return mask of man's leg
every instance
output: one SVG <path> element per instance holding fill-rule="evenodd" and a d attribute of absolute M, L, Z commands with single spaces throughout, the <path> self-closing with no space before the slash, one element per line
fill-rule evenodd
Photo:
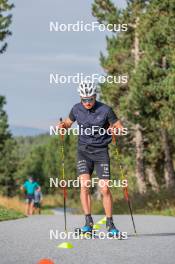
<path fill-rule="evenodd" d="M 38 207 L 38 214 L 41 214 L 41 204 L 39 202 Z"/>
<path fill-rule="evenodd" d="M 99 180 L 100 190 L 103 197 L 103 204 L 106 216 L 106 227 L 108 231 L 111 236 L 116 236 L 118 237 L 120 232 L 115 226 L 113 222 L 112 211 L 112 206 L 113 202 L 112 201 L 112 197 L 111 193 L 109 189 L 108 182 L 110 180 L 103 180 L 101 179 Z"/>
<path fill-rule="evenodd" d="M 91 214 L 91 203 L 90 190 L 89 192 L 90 188 L 91 187 L 87 187 L 90 186 L 90 175 L 88 174 L 82 174 L 79 176 L 81 189 L 80 196 L 82 207 L 85 215 L 87 215 Z"/>
<path fill-rule="evenodd" d="M 30 204 L 30 209 L 29 214 L 32 215 L 33 215 L 34 207 L 34 203 L 32 201 Z"/>
<path fill-rule="evenodd" d="M 93 220 L 91 214 L 91 206 L 90 187 L 91 183 L 90 176 L 92 174 L 94 165 L 92 161 L 89 158 L 86 152 L 78 150 L 78 156 L 77 167 L 80 183 L 81 188 L 80 197 L 82 206 L 85 216 L 85 224 L 81 229 L 81 231 L 84 233 L 93 231 L 92 230 L 93 224 Z"/>
<path fill-rule="evenodd" d="M 28 200 L 26 203 L 25 213 L 27 217 L 29 214 L 29 205 L 30 207 Z"/>
<path fill-rule="evenodd" d="M 37 208 L 34 202 L 33 209 L 33 214 L 37 214 Z"/>
<path fill-rule="evenodd" d="M 100 179 L 99 181 L 100 191 L 102 195 L 103 199 L 103 205 L 107 219 L 108 218 L 112 217 L 112 196 L 108 186 L 108 180 L 104 180 Z"/>
<path fill-rule="evenodd" d="M 88 174 L 81 174 L 79 177 L 81 186 L 81 190 L 80 197 L 82 206 L 85 216 L 85 224 L 81 229 L 82 232 L 84 233 L 91 232 L 93 227 L 93 220 L 91 214 L 91 204 L 90 187 L 91 182 L 90 179 L 90 175 Z"/>

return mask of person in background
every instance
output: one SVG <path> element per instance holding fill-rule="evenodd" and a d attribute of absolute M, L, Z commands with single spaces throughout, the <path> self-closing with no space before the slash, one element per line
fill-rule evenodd
<path fill-rule="evenodd" d="M 22 190 L 26 191 L 26 215 L 29 216 L 27 215 L 31 215 L 33 214 L 34 206 L 34 194 L 36 189 L 40 189 L 40 187 L 36 181 L 35 182 L 32 176 L 30 176 L 24 183 L 21 187 L 21 191 Z"/>
<path fill-rule="evenodd" d="M 39 187 L 35 190 L 34 195 L 34 211 L 36 214 L 38 210 L 38 214 L 41 214 L 41 202 L 43 198 L 41 190 L 41 188 Z"/>

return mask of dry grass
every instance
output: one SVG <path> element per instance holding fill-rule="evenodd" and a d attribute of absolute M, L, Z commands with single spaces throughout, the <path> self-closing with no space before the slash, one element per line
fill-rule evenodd
<path fill-rule="evenodd" d="M 13 209 L 19 212 L 20 212 L 24 213 L 25 211 L 25 203 L 23 202 L 17 197 L 10 198 L 6 197 L 0 196 L 0 205 L 8 209 Z"/>
<path fill-rule="evenodd" d="M 8 209 L 12 209 L 18 212 L 25 213 L 25 204 L 24 200 L 21 200 L 18 196 L 12 197 L 14 198 L 5 197 L 0 195 L 0 206 L 2 206 Z M 60 207 L 62 206 L 62 196 L 58 195 L 45 195 L 42 202 L 42 207 L 47 208 L 45 209 L 49 208 Z"/>
<path fill-rule="evenodd" d="M 53 195 L 55 196 L 51 195 L 47 195 L 45 196 L 44 197 L 42 202 L 42 206 L 44 207 L 48 207 L 52 208 L 62 206 L 62 197 L 59 195 Z"/>

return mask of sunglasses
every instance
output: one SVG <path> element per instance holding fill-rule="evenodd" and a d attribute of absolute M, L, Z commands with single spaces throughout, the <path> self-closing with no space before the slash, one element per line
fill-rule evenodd
<path fill-rule="evenodd" d="M 89 97 L 91 98 L 83 98 L 80 100 L 84 103 L 91 103 L 96 99 L 93 97 Z"/>

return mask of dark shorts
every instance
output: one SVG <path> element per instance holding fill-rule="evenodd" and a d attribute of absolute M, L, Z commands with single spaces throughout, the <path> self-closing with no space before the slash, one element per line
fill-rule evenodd
<path fill-rule="evenodd" d="M 94 168 L 99 179 L 110 179 L 110 160 L 108 151 L 108 147 L 100 148 L 88 146 L 84 146 L 84 145 L 78 147 L 77 160 L 77 167 L 78 175 L 84 174 L 88 174 L 92 175 Z"/>
<path fill-rule="evenodd" d="M 27 194 L 26 197 L 26 203 L 30 204 L 33 203 L 34 203 L 34 195 L 30 194 Z"/>
<path fill-rule="evenodd" d="M 37 208 L 41 208 L 41 206 L 40 202 L 36 202 L 35 204 L 34 202 L 34 207 Z"/>

